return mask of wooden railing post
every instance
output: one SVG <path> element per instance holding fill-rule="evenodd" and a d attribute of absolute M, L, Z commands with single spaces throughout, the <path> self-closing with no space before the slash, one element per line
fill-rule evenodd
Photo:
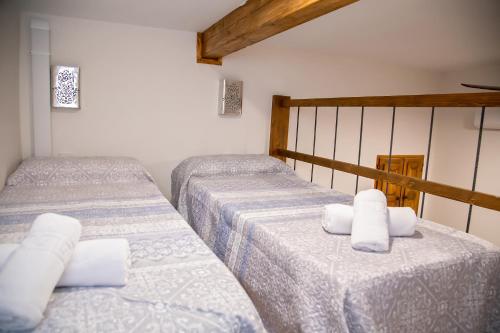
<path fill-rule="evenodd" d="M 290 100 L 289 96 L 274 95 L 272 102 L 272 109 L 270 133 L 269 155 L 280 159 L 286 162 L 286 158 L 278 155 L 278 149 L 287 149 L 288 145 L 288 134 L 289 124 L 290 108 L 291 107 L 287 106 Z"/>

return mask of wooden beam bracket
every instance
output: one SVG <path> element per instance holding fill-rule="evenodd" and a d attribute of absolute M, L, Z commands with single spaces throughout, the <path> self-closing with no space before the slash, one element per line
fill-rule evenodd
<path fill-rule="evenodd" d="M 203 55 L 203 33 L 199 32 L 197 34 L 197 48 L 196 52 L 197 56 L 197 63 L 216 65 L 222 66 L 222 59 L 221 57 L 217 58 L 204 58 Z"/>

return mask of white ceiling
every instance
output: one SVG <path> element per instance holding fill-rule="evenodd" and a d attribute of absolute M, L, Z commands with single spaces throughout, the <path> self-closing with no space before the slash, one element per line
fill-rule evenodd
<path fill-rule="evenodd" d="M 370 58 L 381 61 L 436 70 L 445 70 L 485 63 L 500 62 L 500 0 L 361 0 L 356 3 L 280 34 L 262 42 L 265 46 L 296 49 L 311 50 L 345 56 Z M 245 1 L 239 0 L 20 0 L 24 10 L 54 15 L 68 16 L 189 31 L 202 31 Z"/>
<path fill-rule="evenodd" d="M 463 67 L 488 63 L 500 63 L 500 0 L 360 0 L 360 1 L 273 37 L 263 42 L 268 46 L 274 46 L 318 50 L 341 55 L 373 58 L 382 61 L 443 71 Z"/>
<path fill-rule="evenodd" d="M 204 30 L 244 2 L 243 0 L 9 0 L 13 1 L 21 1 L 23 10 L 52 15 L 66 16 L 114 22 L 140 25 L 197 32 Z"/>

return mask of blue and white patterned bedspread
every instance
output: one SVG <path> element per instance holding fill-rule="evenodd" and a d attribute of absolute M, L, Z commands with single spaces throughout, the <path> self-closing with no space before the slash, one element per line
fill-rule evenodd
<path fill-rule="evenodd" d="M 330 235 L 321 228 L 322 205 L 329 203 L 351 203 L 352 197 L 301 180 L 290 171 L 265 168 L 253 173 L 245 166 L 238 172 L 233 166 L 244 165 L 247 157 L 232 156 L 229 171 L 224 165 L 229 157 L 209 156 L 184 161 L 173 173 L 173 195 L 186 205 L 184 215 L 199 235 L 240 280 L 255 304 L 268 330 L 276 332 L 304 331 L 309 332 L 500 332 L 500 250 L 492 244 L 454 229 L 426 221 L 420 221 L 414 237 L 392 238 L 389 253 L 369 253 L 352 250 L 349 235 Z M 198 172 L 196 165 L 213 166 L 210 173 Z M 270 157 L 254 157 L 251 161 L 266 160 L 265 165 L 271 165 Z"/>
<path fill-rule="evenodd" d="M 96 184 L 76 184 L 60 186 L 35 186 L 29 185 L 7 186 L 0 194 L 0 242 L 20 242 L 30 228 L 31 223 L 39 213 L 54 212 L 74 217 L 80 220 L 83 226 L 82 240 L 101 238 L 128 238 L 131 249 L 132 264 L 128 284 L 121 288 L 56 288 L 45 312 L 45 318 L 35 331 L 44 332 L 260 332 L 264 330 L 256 309 L 239 283 L 224 265 L 209 249 L 161 194 L 155 184 L 146 180 L 132 183 Z"/>

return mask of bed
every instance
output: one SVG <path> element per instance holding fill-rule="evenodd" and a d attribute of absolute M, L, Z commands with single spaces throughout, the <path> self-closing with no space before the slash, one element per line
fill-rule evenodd
<path fill-rule="evenodd" d="M 205 242 L 230 269 L 250 295 L 269 331 L 278 332 L 500 332 L 500 249 L 489 243 L 473 236 L 429 221 L 420 220 L 414 237 L 392 238 L 389 253 L 374 253 L 355 251 L 350 244 L 350 236 L 327 234 L 321 227 L 321 207 L 328 203 L 352 203 L 352 197 L 302 180 L 283 162 L 265 155 L 225 155 L 188 158 L 172 172 L 172 202 Z"/>
<path fill-rule="evenodd" d="M 32 221 L 40 213 L 53 212 L 75 217 L 82 222 L 82 240 L 105 238 L 127 238 L 130 244 L 132 264 L 127 285 L 121 288 L 56 288 L 45 312 L 45 318 L 35 331 L 44 332 L 260 332 L 264 330 L 258 314 L 248 296 L 238 282 L 220 260 L 216 257 L 163 196 L 148 173 L 136 160 L 125 158 L 33 158 L 25 161 L 8 179 L 7 185 L 0 194 L 0 243 L 20 242 L 29 229 Z"/>

